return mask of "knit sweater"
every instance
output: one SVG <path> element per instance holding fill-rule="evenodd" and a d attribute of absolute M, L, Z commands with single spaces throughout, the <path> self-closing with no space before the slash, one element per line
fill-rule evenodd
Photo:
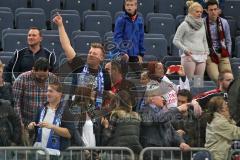
<path fill-rule="evenodd" d="M 188 51 L 191 51 L 192 53 L 192 57 L 195 61 L 200 62 L 205 62 L 209 53 L 209 51 L 206 36 L 204 24 L 199 30 L 195 30 L 190 27 L 187 22 L 186 23 L 185 21 L 181 23 L 177 30 L 173 40 L 174 45 L 178 47 L 179 49 L 181 57 L 187 56 L 184 53 Z"/>

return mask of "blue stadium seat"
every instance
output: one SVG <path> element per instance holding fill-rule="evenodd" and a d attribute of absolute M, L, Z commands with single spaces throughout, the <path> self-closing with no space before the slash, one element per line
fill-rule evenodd
<path fill-rule="evenodd" d="M 0 54 L 0 59 L 3 64 L 7 65 L 10 60 L 12 57 L 13 56 L 1 56 Z"/>
<path fill-rule="evenodd" d="M 95 31 L 99 32 L 102 37 L 103 37 L 106 32 L 112 31 L 112 23 L 108 23 L 111 22 L 112 22 L 112 20 L 111 16 L 107 15 L 86 15 L 84 18 L 84 24 L 83 24 L 85 32 L 86 31 Z"/>
<path fill-rule="evenodd" d="M 23 8 L 27 8 L 27 6 L 28 0 L 1 0 L 0 2 L 0 6 L 3 7 L 7 7 L 11 8 L 12 11 L 15 11 L 15 9 L 23 7 Z"/>
<path fill-rule="evenodd" d="M 174 15 L 176 17 L 178 15 L 184 15 L 184 11 L 185 3 L 187 1 L 183 0 L 158 0 L 158 6 L 157 6 L 159 14 L 160 13 L 168 13 Z"/>
<path fill-rule="evenodd" d="M 138 0 L 138 11 L 141 12 L 144 18 L 145 19 L 148 13 L 153 12 L 154 12 L 154 0 Z"/>
<path fill-rule="evenodd" d="M 146 29 L 147 33 L 149 29 L 148 27 L 148 24 L 147 24 L 150 18 L 154 17 L 169 18 L 173 19 L 174 18 L 173 15 L 165 13 L 153 13 L 151 12 L 147 14 L 145 20 Z"/>
<path fill-rule="evenodd" d="M 234 0 L 228 0 L 226 1 L 225 1 L 224 5 L 223 12 L 225 16 L 231 16 L 236 18 L 236 20 L 239 15 L 240 1 Z"/>
<path fill-rule="evenodd" d="M 166 57 L 167 53 L 167 40 L 164 38 L 150 38 L 144 37 L 144 46 L 146 50 L 146 54 L 149 55 L 154 55 L 158 60 L 162 60 L 165 55 Z"/>
<path fill-rule="evenodd" d="M 42 30 L 42 35 L 43 39 L 42 42 L 42 46 L 48 49 L 49 51 L 54 52 L 57 58 L 57 61 L 60 56 L 60 55 L 63 51 L 59 38 L 59 35 L 57 30 L 44 30 L 43 32 Z"/>
<path fill-rule="evenodd" d="M 145 54 L 143 60 L 144 62 L 157 61 L 158 61 L 157 57 L 153 55 L 151 55 Z"/>
<path fill-rule="evenodd" d="M 46 17 L 49 21 L 49 18 L 51 18 L 50 16 L 50 12 L 55 9 L 60 9 L 60 6 L 61 0 L 31 0 L 31 7 L 34 8 L 41 8 L 45 10 Z"/>
<path fill-rule="evenodd" d="M 12 12 L 12 9 L 8 7 L 0 7 L 0 11 L 11 12 Z"/>
<path fill-rule="evenodd" d="M 1 43 L 2 37 L 2 30 L 8 28 L 13 28 L 13 23 L 14 21 L 13 14 L 10 10 L 10 12 L 8 11 L 4 11 L 0 10 L 0 47 L 1 49 L 1 45 L 2 41 Z"/>
<path fill-rule="evenodd" d="M 167 18 L 163 17 L 150 17 L 147 21 L 148 34 L 149 33 L 153 33 L 164 34 L 168 42 L 169 45 L 170 43 L 170 38 L 175 32 L 175 19 L 166 17 Z"/>
<path fill-rule="evenodd" d="M 15 27 L 18 29 L 27 29 L 34 26 L 35 27 L 37 27 L 41 29 L 45 29 L 46 27 L 46 19 L 44 10 L 41 8 L 17 8 L 15 11 Z"/>
<path fill-rule="evenodd" d="M 99 33 L 95 31 L 75 31 L 77 32 L 73 32 L 72 39 L 72 44 L 75 51 L 76 52 L 82 53 L 86 53 L 87 54 L 90 48 L 91 43 L 96 42 L 102 43 L 101 42 L 101 38 Z"/>
<path fill-rule="evenodd" d="M 6 51 L 0 51 L 0 56 L 13 56 L 14 54 L 14 52 Z"/>
<path fill-rule="evenodd" d="M 66 10 L 78 10 L 80 15 L 81 18 L 83 13 L 83 12 L 87 10 L 93 10 L 93 8 L 95 0 L 63 0 L 63 9 Z"/>
<path fill-rule="evenodd" d="M 169 61 L 179 61 L 180 62 L 181 61 L 181 57 L 177 56 L 165 56 L 161 62 L 163 63 L 161 64 L 164 64 Z"/>
<path fill-rule="evenodd" d="M 2 47 L 4 51 L 10 51 L 12 52 L 16 50 L 17 49 L 21 49 L 27 46 L 27 33 L 28 31 L 24 29 L 4 29 L 2 32 Z"/>
<path fill-rule="evenodd" d="M 122 11 L 123 7 L 123 0 L 96 0 L 96 10 L 103 10 L 108 11 L 110 12 L 112 17 L 114 17 L 115 13 L 119 11 Z"/>
<path fill-rule="evenodd" d="M 176 19 L 176 27 L 177 29 L 179 25 L 184 21 L 185 17 L 185 15 L 177 15 L 175 21 Z"/>
<path fill-rule="evenodd" d="M 63 22 L 65 27 L 65 29 L 69 37 L 71 36 L 73 31 L 80 30 L 81 26 L 80 28 L 81 20 L 79 14 L 80 13 L 76 10 L 57 10 L 62 17 L 63 18 Z M 52 29 L 57 30 L 57 26 L 51 21 L 51 27 Z M 51 13 L 51 14 L 52 20 L 53 18 L 56 14 L 56 10 L 53 10 Z"/>

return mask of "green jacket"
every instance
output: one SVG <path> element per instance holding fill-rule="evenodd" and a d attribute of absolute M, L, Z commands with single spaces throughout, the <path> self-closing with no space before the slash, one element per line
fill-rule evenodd
<path fill-rule="evenodd" d="M 236 139 L 240 139 L 240 128 L 235 125 L 235 121 L 226 119 L 224 116 L 216 112 L 214 114 L 214 118 L 210 124 L 207 124 L 206 133 L 206 141 L 205 146 L 212 154 L 214 160 L 225 160 L 227 159 L 229 150 L 231 146 L 232 140 Z"/>

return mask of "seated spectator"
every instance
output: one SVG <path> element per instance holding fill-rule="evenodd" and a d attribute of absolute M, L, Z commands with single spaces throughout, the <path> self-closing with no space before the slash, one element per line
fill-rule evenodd
<path fill-rule="evenodd" d="M 55 156 L 59 156 L 61 151 L 65 149 L 70 146 L 70 139 L 73 134 L 74 128 L 73 117 L 69 110 L 68 106 L 66 106 L 63 99 L 62 98 L 62 89 L 61 84 L 56 82 L 57 83 L 50 83 L 48 87 L 47 96 L 47 103 L 40 107 L 35 121 L 30 123 L 28 126 L 28 129 L 31 130 L 35 129 L 36 135 L 37 135 L 35 141 L 34 146 L 37 147 L 42 147 L 46 148 L 49 152 L 49 154 Z"/>
<path fill-rule="evenodd" d="M 172 74 L 173 72 L 168 68 L 166 73 L 165 75 L 164 71 L 164 67 L 162 63 L 155 61 L 151 61 L 153 62 L 149 62 L 148 66 L 148 70 L 150 78 L 159 82 L 162 91 L 161 93 L 164 98 L 166 101 L 166 106 L 167 108 L 176 107 L 177 105 L 177 93 L 179 89 L 186 89 L 190 90 L 190 87 L 188 79 L 185 74 L 185 72 L 183 68 L 183 66 L 179 66 L 179 71 L 178 69 L 177 74 L 180 76 L 179 81 L 179 85 L 175 85 L 171 80 L 170 81 L 166 74 Z"/>
<path fill-rule="evenodd" d="M 24 72 L 32 70 L 32 68 L 36 60 L 41 57 L 47 58 L 50 66 L 50 70 L 51 72 L 54 68 L 55 62 L 56 62 L 56 58 L 55 53 L 50 52 L 49 50 L 45 48 L 41 45 L 41 41 L 43 40 L 42 35 L 40 29 L 39 29 L 35 27 L 31 27 L 28 32 L 27 39 L 28 47 L 24 48 L 20 50 L 16 50 L 15 54 L 14 55 L 5 68 L 4 72 L 6 73 L 6 76 L 4 77 L 6 82 L 8 82 L 12 83 L 17 77 L 19 75 Z"/>
<path fill-rule="evenodd" d="M 219 96 L 216 96 L 211 99 L 208 103 L 208 107 L 209 113 L 207 120 L 208 122 L 206 130 L 206 140 L 205 147 L 212 153 L 213 157 L 214 160 L 224 160 L 228 159 L 228 155 L 232 140 L 240 139 L 240 128 L 236 126 L 236 125 L 235 121 L 231 118 L 228 105 L 224 98 Z"/>
<path fill-rule="evenodd" d="M 142 149 L 141 145 L 139 141 L 140 131 L 140 121 L 141 123 L 140 117 L 137 113 L 132 111 L 133 108 L 130 94 L 124 90 L 120 90 L 115 96 L 112 101 L 111 105 L 113 105 L 115 109 L 112 111 L 109 122 L 106 118 L 102 118 L 102 124 L 104 127 L 103 133 L 104 145 L 111 146 L 115 146 L 128 147 L 133 150 L 136 155 L 140 153 Z M 112 159 L 117 159 L 116 157 Z"/>
<path fill-rule="evenodd" d="M 160 88 L 158 84 L 157 83 L 152 81 L 147 86 L 146 94 L 145 99 L 146 97 L 146 102 L 145 106 L 141 109 L 139 113 L 140 113 L 142 120 L 140 133 L 141 135 L 140 140 L 143 147 L 175 147 L 179 146 L 181 150 L 185 151 L 189 149 L 190 148 L 178 134 L 171 124 L 171 122 L 179 112 L 186 112 L 187 108 L 187 105 L 182 105 L 178 107 L 173 107 L 168 110 L 169 111 L 164 111 L 163 106 L 164 108 L 164 102 L 163 97 L 159 96 L 160 92 Z M 153 153 L 153 159 L 159 159 L 160 153 L 154 152 Z M 146 158 L 147 159 L 151 159 L 149 154 Z"/>
<path fill-rule="evenodd" d="M 4 66 L 0 60 L 0 99 L 2 99 L 9 100 L 11 103 L 13 107 L 13 100 L 12 91 L 12 87 L 10 83 L 4 81 L 3 72 L 5 64 Z"/>

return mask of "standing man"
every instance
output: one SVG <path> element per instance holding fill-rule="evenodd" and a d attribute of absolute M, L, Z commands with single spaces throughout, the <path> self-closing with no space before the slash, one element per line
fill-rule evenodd
<path fill-rule="evenodd" d="M 143 44 L 144 36 L 144 27 L 143 18 L 137 14 L 137 0 L 124 0 L 124 8 L 125 14 L 122 15 L 118 17 L 115 23 L 114 36 L 114 42 L 119 45 L 125 41 L 131 42 L 130 48 L 126 49 L 121 49 L 121 46 L 119 51 L 124 53 L 123 57 L 126 61 L 133 62 L 137 62 L 141 63 L 143 62 L 143 58 L 145 51 Z"/>
<path fill-rule="evenodd" d="M 217 83 L 219 73 L 225 70 L 230 70 L 231 72 L 231 67 L 230 63 L 229 58 L 231 55 L 231 50 L 232 44 L 229 25 L 226 19 L 221 18 L 219 15 L 220 14 L 218 1 L 214 0 L 208 0 L 207 4 L 206 2 L 206 7 L 208 15 L 205 19 L 206 32 L 208 44 L 210 52 L 210 53 L 207 60 L 207 72 L 210 78 Z"/>
<path fill-rule="evenodd" d="M 101 65 L 104 59 L 105 55 L 105 50 L 101 43 L 92 43 L 87 58 L 87 62 L 83 61 L 80 57 L 76 56 L 76 53 L 70 43 L 70 41 L 66 33 L 61 16 L 57 15 L 53 20 L 53 21 L 58 27 L 61 45 L 68 60 L 68 65 L 70 66 L 70 70 L 65 70 L 68 69 L 64 67 L 60 70 L 67 73 L 71 72 L 76 73 L 73 78 L 72 85 L 76 87 L 74 87 L 73 94 L 77 94 L 76 93 L 78 87 L 75 86 L 85 87 L 90 87 L 94 92 L 94 106 L 97 110 L 101 108 L 104 100 L 104 91 L 109 91 L 111 88 L 111 83 L 109 75 Z M 100 122 L 96 120 L 97 117 L 92 116 L 87 112 L 84 117 L 85 121 L 81 121 L 79 128 L 81 136 L 86 140 L 84 145 L 93 147 L 94 146 L 99 145 L 100 141 L 100 128 L 94 128 L 99 125 L 96 123 Z"/>
<path fill-rule="evenodd" d="M 36 118 L 37 112 L 38 107 L 43 105 L 47 100 L 47 96 L 46 96 L 48 84 L 50 82 L 54 82 L 58 81 L 58 78 L 53 74 L 49 72 L 50 67 L 48 59 L 42 57 L 38 59 L 37 59 L 34 64 L 32 70 L 30 71 L 25 72 L 18 76 L 13 85 L 14 109 L 15 107 L 16 112 L 20 117 L 22 127 L 26 126 Z"/>
<path fill-rule="evenodd" d="M 14 55 L 8 64 L 5 68 L 4 72 L 6 72 L 5 80 L 6 82 L 10 82 L 14 81 L 17 77 L 17 76 L 23 72 L 30 71 L 32 68 L 36 60 L 41 57 L 47 58 L 49 63 L 51 67 L 50 70 L 53 70 L 56 61 L 56 57 L 54 53 L 41 46 L 42 36 L 41 31 L 37 28 L 35 27 L 31 27 L 28 32 L 27 39 L 28 47 L 24 48 L 20 50 L 16 50 Z M 14 79 L 11 78 L 13 77 Z"/>

